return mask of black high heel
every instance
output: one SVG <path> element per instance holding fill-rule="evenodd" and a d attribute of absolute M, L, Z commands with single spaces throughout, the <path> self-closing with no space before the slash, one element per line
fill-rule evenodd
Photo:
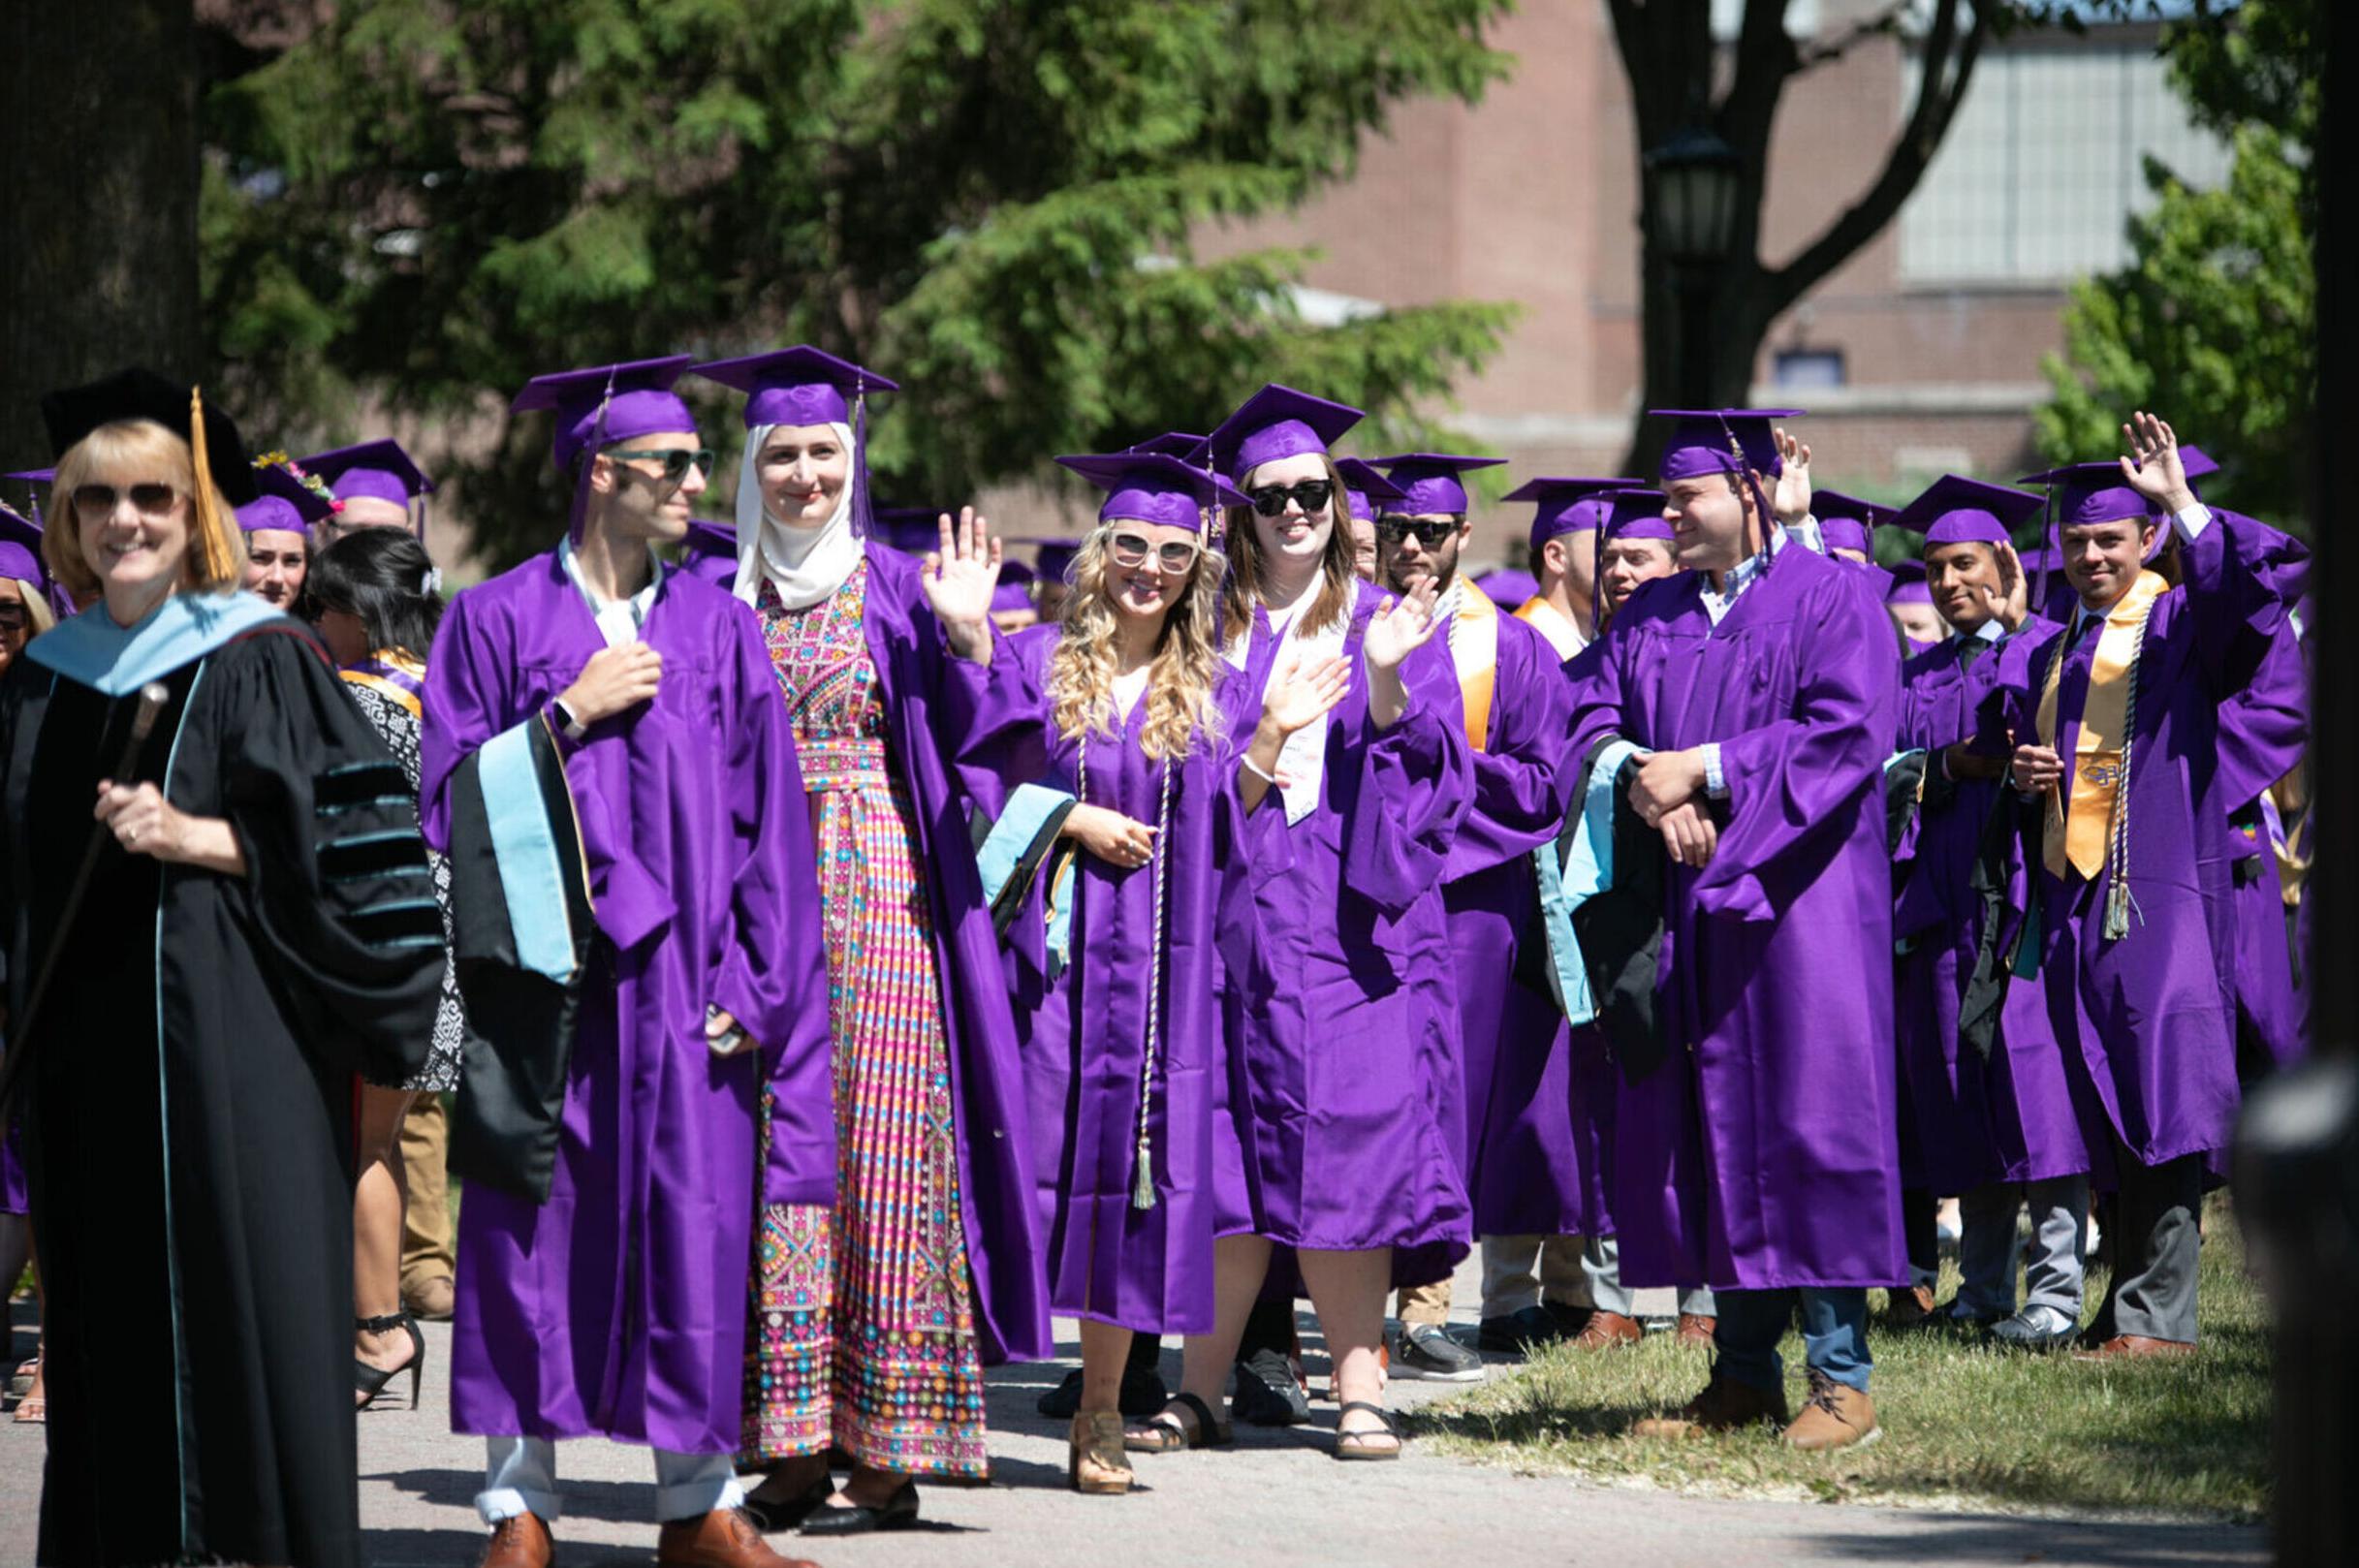
<path fill-rule="evenodd" d="M 356 1408 L 366 1409 L 401 1370 L 409 1370 L 411 1377 L 409 1409 L 418 1408 L 423 1371 L 426 1356 L 426 1345 L 420 1328 L 409 1312 L 402 1312 L 367 1318 L 355 1318 L 355 1328 L 360 1332 L 382 1333 L 401 1330 L 411 1340 L 412 1356 L 408 1362 L 392 1369 L 378 1368 L 355 1357 L 357 1390 L 362 1396 Z"/>

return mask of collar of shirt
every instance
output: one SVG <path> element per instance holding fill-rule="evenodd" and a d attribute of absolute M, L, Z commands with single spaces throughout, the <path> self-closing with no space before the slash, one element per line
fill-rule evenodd
<path fill-rule="evenodd" d="M 1985 643 L 1996 643 L 2005 637 L 2006 631 L 2002 623 L 1995 615 L 1985 621 L 1971 633 L 1957 633 L 1952 636 L 1952 643 L 1962 643 L 1976 639 Z"/>
<path fill-rule="evenodd" d="M 627 600 L 602 600 L 585 580 L 572 539 L 568 538 L 559 544 L 559 560 L 568 578 L 590 610 L 604 641 L 610 646 L 622 646 L 636 642 L 659 591 L 663 574 L 662 563 L 649 546 L 650 575 L 645 586 Z"/>
<path fill-rule="evenodd" d="M 1722 590 L 1715 592 L 1707 583 L 1702 590 L 1702 601 L 1713 623 L 1718 624 L 1742 594 L 1758 579 L 1772 556 L 1785 549 L 1788 533 L 1782 526 L 1773 526 L 1768 544 L 1764 549 L 1728 571 L 1724 576 Z"/>

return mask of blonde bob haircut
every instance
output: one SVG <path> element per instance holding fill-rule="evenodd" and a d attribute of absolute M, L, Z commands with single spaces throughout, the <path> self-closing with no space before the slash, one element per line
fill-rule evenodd
<path fill-rule="evenodd" d="M 1358 583 L 1345 484 L 1331 455 L 1321 454 L 1321 461 L 1331 488 L 1328 509 L 1332 528 L 1321 558 L 1323 580 L 1300 623 L 1305 632 L 1324 631 L 1350 618 Z M 1231 571 L 1223 590 L 1224 635 L 1231 638 L 1250 635 L 1254 612 L 1266 588 L 1265 569 L 1251 506 L 1228 509 L 1225 524 L 1225 541 Z"/>
<path fill-rule="evenodd" d="M 183 591 L 218 593 L 243 587 L 247 562 L 243 538 L 235 525 L 232 508 L 208 477 L 199 481 L 192 448 L 181 436 L 154 421 L 135 420 L 100 424 L 59 457 L 52 486 L 52 512 L 64 526 L 53 524 L 44 531 L 43 554 L 54 577 L 79 600 L 102 591 L 100 574 L 81 552 L 79 520 L 72 499 L 76 489 L 91 482 L 168 483 L 188 502 L 189 542 L 183 559 L 179 585 Z M 198 484 L 203 483 L 209 505 L 199 505 Z"/>

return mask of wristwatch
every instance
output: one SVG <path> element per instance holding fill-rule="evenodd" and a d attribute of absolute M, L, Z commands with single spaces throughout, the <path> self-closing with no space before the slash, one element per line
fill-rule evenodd
<path fill-rule="evenodd" d="M 552 699 L 550 706 L 551 715 L 558 729 L 568 739 L 579 742 L 585 738 L 587 728 L 562 700 Z"/>

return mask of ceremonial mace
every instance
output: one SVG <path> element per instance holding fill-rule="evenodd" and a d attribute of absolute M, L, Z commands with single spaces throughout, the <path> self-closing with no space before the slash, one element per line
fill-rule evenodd
<path fill-rule="evenodd" d="M 76 874 L 63 904 L 51 943 L 30 988 L 22 1017 L 11 1020 L 8 1032 L 11 1041 L 0 1068 L 0 1133 L 6 1130 L 16 1089 L 30 1054 L 31 1026 L 51 981 L 109 833 L 103 823 L 93 827 Z M 130 772 L 171 695 L 163 684 L 151 681 L 141 688 L 129 733 L 110 777 L 119 779 Z"/>

